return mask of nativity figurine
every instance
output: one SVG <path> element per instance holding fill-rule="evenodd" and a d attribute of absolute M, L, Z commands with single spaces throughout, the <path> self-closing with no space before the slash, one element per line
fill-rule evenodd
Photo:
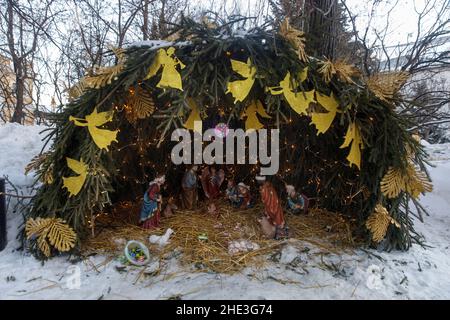
<path fill-rule="evenodd" d="M 144 195 L 143 203 L 140 214 L 140 225 L 145 229 L 153 229 L 158 227 L 160 222 L 161 210 L 162 199 L 161 192 L 161 187 L 165 182 L 165 175 L 160 175 L 150 182 L 149 186 Z"/>
<path fill-rule="evenodd" d="M 224 170 L 220 169 L 218 172 L 214 166 L 211 167 L 205 167 L 202 171 L 200 180 L 201 180 L 202 187 L 205 195 L 207 199 L 212 200 L 217 199 L 220 194 L 220 188 L 224 180 L 225 176 Z"/>
<path fill-rule="evenodd" d="M 227 183 L 227 187 L 225 193 L 228 200 L 231 206 L 235 207 L 239 207 L 240 203 L 240 198 L 239 200 L 238 193 L 239 193 L 238 188 L 233 179 L 229 179 Z"/>
<path fill-rule="evenodd" d="M 292 185 L 286 185 L 285 188 L 286 188 L 287 196 L 287 206 L 288 212 L 295 214 L 303 213 L 307 213 L 309 200 L 306 196 L 296 191 L 294 186 Z"/>
<path fill-rule="evenodd" d="M 252 207 L 253 205 L 252 197 L 250 191 L 250 187 L 244 183 L 240 182 L 237 187 L 238 187 L 238 207 L 242 209 L 247 209 Z"/>
<path fill-rule="evenodd" d="M 198 186 L 197 175 L 198 165 L 193 165 L 190 169 L 186 171 L 182 179 L 182 183 L 181 204 L 183 209 L 193 210 L 197 207 L 198 196 L 197 187 Z"/>
<path fill-rule="evenodd" d="M 266 181 L 266 176 L 257 176 L 256 180 L 260 188 L 260 193 L 261 197 L 264 207 L 264 214 L 263 218 L 259 220 L 261 224 L 263 231 L 267 237 L 279 240 L 288 237 L 288 229 L 285 221 L 282 207 L 277 193 L 273 185 L 268 181 Z"/>

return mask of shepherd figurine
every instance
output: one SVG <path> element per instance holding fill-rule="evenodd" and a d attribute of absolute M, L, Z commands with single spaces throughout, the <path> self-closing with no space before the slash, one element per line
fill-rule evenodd
<path fill-rule="evenodd" d="M 279 240 L 288 237 L 288 229 L 285 222 L 283 210 L 277 193 L 274 187 L 271 183 L 267 181 L 265 176 L 257 176 L 256 180 L 260 186 L 261 199 L 264 205 L 265 212 L 263 218 L 259 220 L 261 224 L 263 231 L 267 237 Z"/>
<path fill-rule="evenodd" d="M 197 174 L 198 166 L 194 164 L 190 169 L 186 171 L 183 177 L 182 182 L 182 189 L 181 200 L 182 208 L 191 210 L 196 208 L 197 204 L 198 196 L 197 188 L 198 184 Z"/>
<path fill-rule="evenodd" d="M 292 185 L 286 185 L 287 199 L 287 205 L 288 211 L 294 214 L 305 213 L 307 213 L 309 200 L 306 196 L 296 191 L 294 186 Z"/>
<path fill-rule="evenodd" d="M 153 181 L 151 181 L 147 190 L 144 195 L 143 203 L 140 215 L 140 223 L 144 229 L 150 229 L 157 228 L 160 222 L 161 210 L 162 197 L 160 191 L 161 191 L 161 187 L 165 182 L 165 175 L 161 175 L 156 177 Z"/>

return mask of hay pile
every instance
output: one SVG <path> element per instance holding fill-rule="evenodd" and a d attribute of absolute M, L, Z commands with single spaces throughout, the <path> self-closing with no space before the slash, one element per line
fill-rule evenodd
<path fill-rule="evenodd" d="M 207 214 L 204 208 L 195 211 L 179 210 L 171 217 L 162 219 L 160 228 L 152 231 L 142 229 L 136 225 L 140 207 L 129 203 L 121 204 L 113 213 L 97 218 L 96 235 L 83 242 L 82 251 L 86 254 L 99 252 L 114 255 L 120 254 L 127 240 L 139 240 L 148 246 L 152 254 L 164 259 L 168 258 L 176 251 L 182 251 L 180 258 L 183 265 L 201 270 L 228 273 L 236 272 L 248 266 L 261 267 L 267 262 L 267 255 L 287 242 L 265 239 L 260 230 L 260 226 L 257 220 L 263 211 L 261 205 L 245 210 L 234 209 L 222 201 L 218 206 L 220 214 L 218 217 Z M 354 246 L 349 222 L 341 216 L 324 210 L 312 208 L 308 215 L 286 215 L 286 219 L 290 233 L 290 237 L 311 243 L 325 251 L 336 253 Z M 259 245 L 259 249 L 235 254 L 229 254 L 229 242 L 243 240 Z M 171 236 L 169 244 L 162 248 L 149 243 L 148 238 L 151 234 L 162 235 L 169 227 L 176 232 Z M 198 239 L 202 235 L 206 235 L 207 240 Z"/>

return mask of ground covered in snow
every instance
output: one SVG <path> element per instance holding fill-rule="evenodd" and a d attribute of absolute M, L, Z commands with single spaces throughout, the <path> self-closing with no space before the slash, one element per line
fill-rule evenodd
<path fill-rule="evenodd" d="M 167 299 L 171 298 L 192 299 L 450 299 L 450 293 L 450 188 L 450 144 L 427 145 L 433 166 L 430 170 L 435 190 L 421 199 L 430 214 L 423 223 L 416 221 L 416 229 L 425 236 L 429 248 L 423 248 L 415 245 L 409 252 L 383 252 L 359 250 L 351 254 L 327 254 L 310 244 L 292 240 L 270 257 L 267 266 L 258 270 L 247 269 L 238 274 L 230 275 L 189 271 L 179 265 L 177 255 L 165 262 L 162 270 L 158 261 L 153 261 L 144 269 L 136 267 L 122 268 L 120 261 L 108 259 L 100 255 L 81 261 L 58 257 L 43 264 L 24 252 L 15 250 L 20 245 L 16 239 L 17 227 L 21 222 L 21 216 L 13 210 L 14 202 L 9 203 L 8 220 L 8 246 L 0 254 L 0 299 Z M 43 127 L 25 127 L 14 124 L 0 125 L 0 176 L 6 175 L 23 193 L 32 192 L 29 188 L 33 181 L 33 177 L 24 175 L 24 168 L 31 158 L 41 150 L 42 143 L 38 134 Z M 154 272 L 161 268 L 161 273 Z"/>

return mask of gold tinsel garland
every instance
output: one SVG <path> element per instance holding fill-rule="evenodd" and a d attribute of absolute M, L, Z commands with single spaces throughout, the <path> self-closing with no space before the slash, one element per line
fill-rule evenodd
<path fill-rule="evenodd" d="M 369 89 L 381 100 L 386 101 L 393 98 L 394 96 L 406 82 L 409 77 L 409 72 L 400 71 L 398 72 L 384 72 L 375 74 L 369 77 L 366 82 Z"/>
<path fill-rule="evenodd" d="M 31 218 L 27 220 L 25 228 L 27 239 L 36 238 L 37 244 L 39 249 L 46 257 L 50 257 L 51 253 L 51 245 L 60 252 L 66 252 L 73 248 L 75 245 L 77 237 L 73 229 L 69 226 L 60 218 L 39 218 L 35 219 Z"/>
<path fill-rule="evenodd" d="M 366 225 L 367 229 L 371 232 L 372 236 L 372 240 L 375 242 L 379 242 L 383 240 L 386 234 L 388 228 L 390 224 L 394 224 L 396 227 L 400 228 L 400 224 L 393 218 L 389 214 L 386 208 L 380 204 L 377 204 L 372 214 L 367 218 Z"/>
<path fill-rule="evenodd" d="M 125 108 L 125 115 L 128 121 L 133 124 L 139 119 L 144 119 L 148 117 L 155 112 L 155 104 L 150 91 L 137 87 L 137 89 L 130 89 L 129 94 Z"/>
<path fill-rule="evenodd" d="M 388 171 L 385 175 L 381 181 L 380 186 L 382 192 L 386 197 L 391 198 L 395 198 L 403 191 L 409 193 L 413 198 L 417 198 L 421 193 L 430 192 L 432 191 L 433 187 L 431 183 L 425 173 L 417 169 L 411 161 L 405 171 L 404 173 L 400 168 L 396 168 L 390 167 Z"/>
<path fill-rule="evenodd" d="M 32 171 L 34 171 L 39 170 L 48 157 L 50 153 L 49 151 L 43 153 L 32 158 L 32 160 L 27 165 L 25 168 L 25 175 L 26 175 Z M 49 184 L 53 183 L 53 173 L 52 175 L 53 164 L 52 164 L 47 167 L 47 169 L 41 175 L 41 182 L 46 183 L 44 184 Z"/>
<path fill-rule="evenodd" d="M 433 186 L 426 174 L 422 171 L 418 170 L 411 164 L 407 169 L 408 173 L 407 177 L 410 179 L 406 181 L 406 185 L 407 189 L 406 190 L 413 198 L 417 198 L 421 193 L 430 192 L 433 190 Z"/>
<path fill-rule="evenodd" d="M 304 62 L 308 62 L 308 57 L 305 51 L 305 34 L 291 26 L 287 17 L 280 25 L 279 34 L 285 39 L 297 50 L 297 54 L 300 60 Z"/>
<path fill-rule="evenodd" d="M 323 77 L 325 82 L 328 83 L 331 81 L 332 77 L 336 74 L 336 70 L 333 63 L 329 60 L 324 60 L 326 61 L 320 62 L 321 66 L 318 71 L 318 72 L 322 74 Z"/>
<path fill-rule="evenodd" d="M 125 66 L 126 57 L 124 49 L 120 48 L 112 48 L 112 50 L 118 59 L 118 63 L 115 65 L 107 67 L 100 67 L 96 70 L 95 75 L 87 76 L 81 80 L 82 82 L 80 86 L 84 86 L 87 88 L 93 88 L 98 89 L 110 83 L 114 80 L 116 80 L 118 75 L 122 72 Z"/>
<path fill-rule="evenodd" d="M 414 152 L 410 145 L 406 144 L 406 157 L 408 164 L 405 171 L 403 171 L 399 168 L 390 167 L 380 182 L 380 187 L 383 194 L 390 199 L 395 198 L 403 191 L 409 193 L 413 198 L 417 198 L 422 193 L 431 192 L 433 188 L 432 184 L 426 174 L 414 165 L 413 158 L 414 160 Z M 421 138 L 416 134 L 411 135 L 419 144 Z"/>
<path fill-rule="evenodd" d="M 352 76 L 356 76 L 359 72 L 354 66 L 350 65 L 345 59 L 340 59 L 335 62 L 328 60 L 321 62 L 321 66 L 318 71 L 322 74 L 323 78 L 326 83 L 329 83 L 334 75 L 337 75 L 340 81 L 348 83 L 353 83 Z"/>
<path fill-rule="evenodd" d="M 402 190 L 406 190 L 404 176 L 399 168 L 390 167 L 387 172 L 382 179 L 380 184 L 381 190 L 384 195 L 389 198 L 394 198 L 398 196 Z"/>
<path fill-rule="evenodd" d="M 96 70 L 94 75 L 86 76 L 81 79 L 75 84 L 67 90 L 69 99 L 69 101 L 73 101 L 82 95 L 87 89 L 92 88 L 98 89 L 110 83 L 116 79 L 118 75 L 122 72 L 125 66 L 126 57 L 124 49 L 120 48 L 111 48 L 118 60 L 118 64 L 113 66 L 107 67 L 100 67 Z"/>
<path fill-rule="evenodd" d="M 82 95 L 85 91 L 87 88 L 86 81 L 85 83 L 85 78 L 80 79 L 80 80 L 67 90 L 68 96 L 69 101 L 72 101 L 76 99 Z"/>

